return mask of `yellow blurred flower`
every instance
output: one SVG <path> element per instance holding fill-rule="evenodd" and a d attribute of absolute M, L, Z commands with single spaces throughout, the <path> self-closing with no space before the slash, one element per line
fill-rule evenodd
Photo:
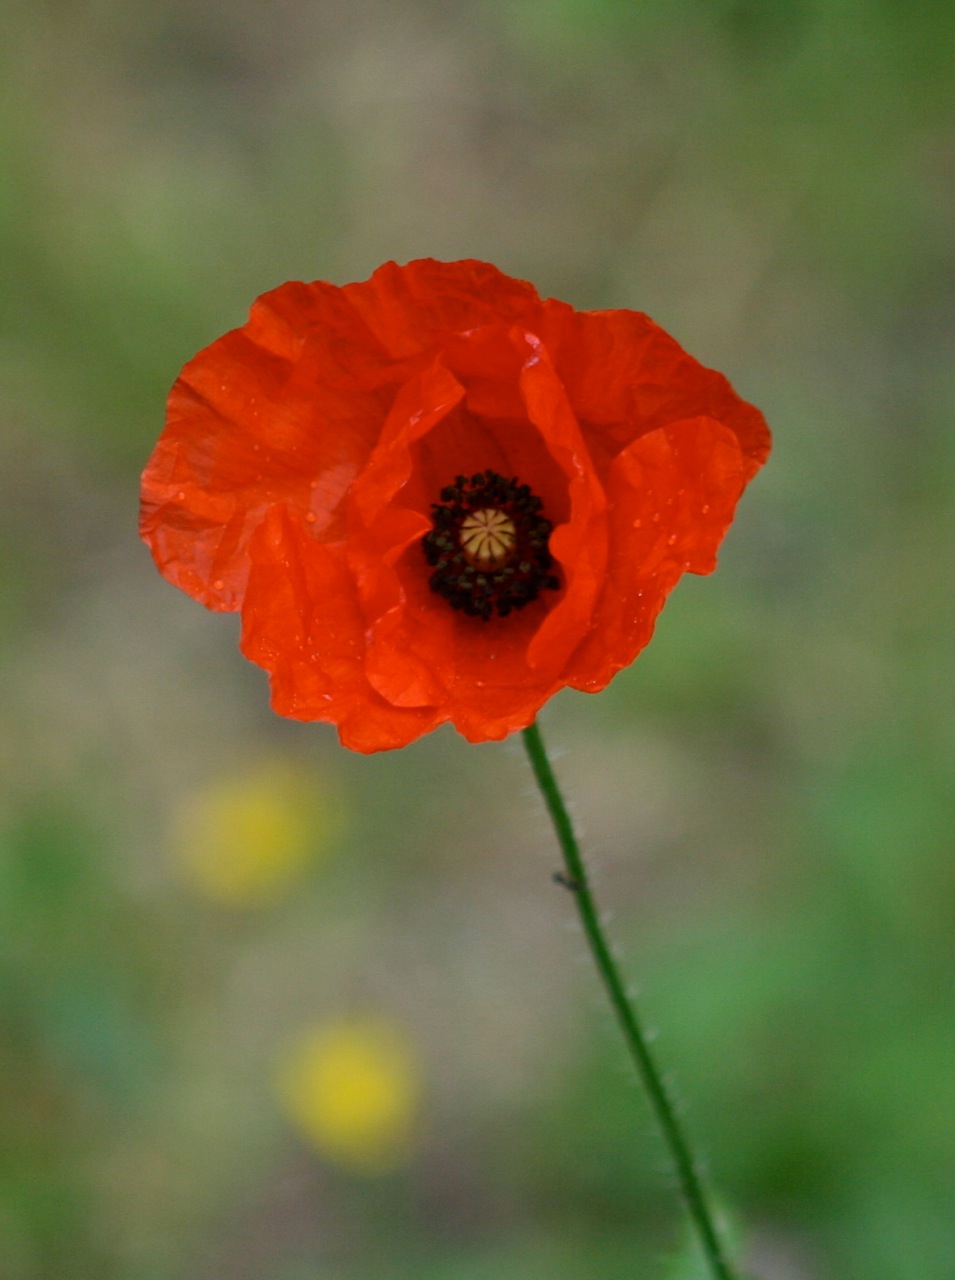
<path fill-rule="evenodd" d="M 255 906 L 282 894 L 316 857 L 326 852 L 339 827 L 338 799 L 288 762 L 270 761 L 202 788 L 190 797 L 180 813 L 175 836 L 175 848 L 180 865 L 195 887 L 214 900 L 233 907 Z"/>
<path fill-rule="evenodd" d="M 361 1173 L 376 1174 L 390 1172 L 408 1159 L 412 1148 L 419 1104 L 420 1076 L 412 1047 L 398 1026 L 382 1018 L 363 1018 L 327 1024 L 293 1042 L 281 1057 L 276 1075 L 277 1096 L 286 1115 L 323 1156 Z"/>

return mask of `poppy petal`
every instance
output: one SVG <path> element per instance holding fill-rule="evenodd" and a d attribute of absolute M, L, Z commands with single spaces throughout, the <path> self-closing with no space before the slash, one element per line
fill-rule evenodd
<path fill-rule="evenodd" d="M 310 516 L 318 531 L 334 527 L 339 504 L 375 443 L 388 393 L 380 384 L 388 363 L 357 316 L 333 286 L 286 284 L 257 301 L 247 325 L 218 339 L 187 364 L 170 392 L 165 430 L 143 474 L 140 529 L 165 577 L 213 609 L 239 608 L 248 571 L 247 542 L 269 506 L 278 500 Z"/>
<path fill-rule="evenodd" d="M 342 290 L 382 347 L 395 358 L 410 357 L 439 343 L 443 338 L 502 321 L 519 322 L 538 313 L 541 303 L 536 290 L 526 282 L 509 278 L 492 265 L 472 259 L 449 263 L 423 258 L 401 267 L 391 261 L 378 268 L 367 282 L 346 285 Z"/>
<path fill-rule="evenodd" d="M 273 707 L 279 714 L 296 719 L 337 722 L 342 744 L 367 753 L 404 745 L 436 726 L 440 719 L 434 708 L 398 708 L 380 697 L 369 684 L 364 669 L 364 619 L 342 545 L 317 543 L 292 514 L 277 505 L 269 511 L 250 542 L 251 571 L 242 616 L 241 652 L 269 672 Z"/>
<path fill-rule="evenodd" d="M 540 330 L 565 383 L 568 397 L 583 425 L 599 466 L 637 436 L 703 413 L 724 424 L 738 437 L 745 461 L 744 470 L 748 481 L 769 455 L 770 435 L 761 412 L 739 398 L 723 375 L 698 363 L 668 334 L 643 313 L 625 310 L 577 312 L 565 304 L 549 298 L 544 304 Z"/>
<path fill-rule="evenodd" d="M 567 683 L 590 692 L 604 687 L 616 671 L 629 664 L 650 640 L 657 615 L 682 572 L 709 573 L 714 567 L 717 548 L 732 518 L 744 483 L 745 463 L 737 436 L 721 422 L 699 416 L 643 435 L 616 457 L 608 478 L 610 552 L 600 600 L 595 610 L 591 632 L 567 666 Z"/>

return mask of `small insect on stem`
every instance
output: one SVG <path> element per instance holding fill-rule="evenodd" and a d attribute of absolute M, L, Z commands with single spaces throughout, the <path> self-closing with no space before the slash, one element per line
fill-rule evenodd
<path fill-rule="evenodd" d="M 561 871 L 553 872 L 553 881 L 561 885 L 572 892 L 578 892 L 583 888 L 583 884 L 579 879 L 569 876 Z"/>

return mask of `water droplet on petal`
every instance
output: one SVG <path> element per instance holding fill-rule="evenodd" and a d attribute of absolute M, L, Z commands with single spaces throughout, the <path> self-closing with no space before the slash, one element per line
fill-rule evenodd
<path fill-rule="evenodd" d="M 305 518 L 308 523 L 315 523 L 317 518 L 316 514 L 310 511 L 306 514 Z"/>
<path fill-rule="evenodd" d="M 703 504 L 701 510 L 704 515 L 709 513 L 710 509 L 710 504 Z"/>
<path fill-rule="evenodd" d="M 637 518 L 634 522 L 634 528 L 641 528 L 643 523 L 642 518 Z"/>
<path fill-rule="evenodd" d="M 675 545 L 677 538 L 676 534 L 671 534 L 667 540 L 668 545 L 671 546 Z"/>
<path fill-rule="evenodd" d="M 225 585 L 224 580 L 220 579 L 216 579 L 212 584 L 214 591 L 220 592 L 224 589 Z"/>
<path fill-rule="evenodd" d="M 177 494 L 177 500 L 181 502 L 185 501 L 186 495 L 185 491 L 179 491 Z"/>

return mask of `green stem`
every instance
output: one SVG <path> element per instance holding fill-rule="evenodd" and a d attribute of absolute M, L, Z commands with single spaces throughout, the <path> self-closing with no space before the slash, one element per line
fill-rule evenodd
<path fill-rule="evenodd" d="M 713 1276 L 718 1280 L 735 1280 L 719 1238 L 694 1159 L 660 1072 L 650 1052 L 646 1035 L 640 1025 L 634 1005 L 628 997 L 602 928 L 579 846 L 538 727 L 535 723 L 523 731 L 524 744 L 538 784 L 550 814 L 563 854 L 568 875 L 560 879 L 573 893 L 589 945 L 635 1066 L 669 1150 L 688 1210 Z"/>

